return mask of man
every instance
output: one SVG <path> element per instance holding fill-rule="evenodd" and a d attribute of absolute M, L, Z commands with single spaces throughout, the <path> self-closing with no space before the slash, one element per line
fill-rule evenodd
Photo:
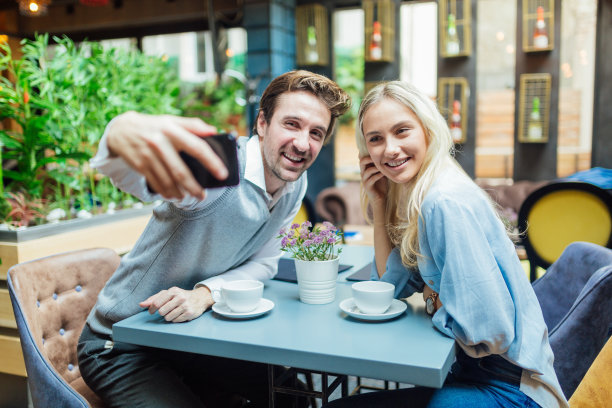
<path fill-rule="evenodd" d="M 219 179 L 227 178 L 227 170 L 208 146 L 199 139 L 216 131 L 198 119 L 167 116 L 152 116 L 131 112 L 118 116 L 108 126 L 92 165 L 111 178 L 118 187 L 146 201 L 163 197 L 167 200 L 155 209 L 149 225 L 101 292 L 79 340 L 78 351 L 80 370 L 86 382 L 109 406 L 142 407 L 198 407 L 229 406 L 229 400 L 237 395 L 250 401 L 249 407 L 268 406 L 266 366 L 262 364 L 141 347 L 112 341 L 112 324 L 146 308 L 151 313 L 157 312 L 169 322 L 184 322 L 198 317 L 215 303 L 210 293 L 226 281 L 240 279 L 270 280 L 275 274 L 281 251 L 277 236 L 279 229 L 291 223 L 300 206 L 306 190 L 305 171 L 313 162 L 332 133 L 337 120 L 350 106 L 349 96 L 328 78 L 305 71 L 293 71 L 275 78 L 263 93 L 254 132 L 257 137 L 238 139 L 238 149 L 241 180 L 239 186 L 203 191 L 176 152 L 184 151 L 195 157 Z"/>

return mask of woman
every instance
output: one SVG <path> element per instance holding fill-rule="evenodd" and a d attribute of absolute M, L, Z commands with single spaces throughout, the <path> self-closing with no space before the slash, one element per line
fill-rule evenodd
<path fill-rule="evenodd" d="M 364 207 L 369 209 L 374 230 L 375 256 L 373 278 L 396 284 L 396 297 L 408 296 L 416 291 L 423 292 L 427 313 L 432 316 L 433 326 L 444 334 L 455 339 L 458 346 L 457 359 L 443 387 L 437 390 L 420 387 L 370 393 L 334 401 L 328 408 L 390 406 L 429 407 L 568 407 L 553 369 L 553 355 L 539 304 L 521 266 L 513 245 L 489 198 L 463 171 L 451 155 L 453 144 L 447 124 L 430 99 L 410 85 L 400 82 L 389 82 L 375 87 L 364 99 L 359 110 L 357 140 L 364 197 Z"/>

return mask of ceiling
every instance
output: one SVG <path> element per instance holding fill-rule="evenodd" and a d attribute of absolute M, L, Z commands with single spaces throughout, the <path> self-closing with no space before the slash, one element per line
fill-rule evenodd
<path fill-rule="evenodd" d="M 190 31 L 207 30 L 209 24 L 208 11 L 211 6 L 215 17 L 215 25 L 229 27 L 240 26 L 242 22 L 242 0 L 114 0 L 110 0 L 107 6 L 93 7 L 80 4 L 78 0 L 52 0 L 47 15 L 34 17 L 19 15 L 17 0 L 0 0 L 0 13 L 8 17 L 8 23 L 3 27 L 0 18 L 0 33 L 4 32 L 19 37 L 31 37 L 37 32 L 45 32 L 55 35 L 66 35 L 77 41 L 84 39 L 94 40 L 107 38 L 136 37 L 148 35 Z"/>

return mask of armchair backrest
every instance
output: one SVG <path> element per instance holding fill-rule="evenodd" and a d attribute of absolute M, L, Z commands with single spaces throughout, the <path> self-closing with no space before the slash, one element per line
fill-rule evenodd
<path fill-rule="evenodd" d="M 100 401 L 84 382 L 79 371 L 76 353 L 77 342 L 88 315 L 96 301 L 98 294 L 119 264 L 120 258 L 112 249 L 96 248 L 62 253 L 15 265 L 8 270 L 8 286 L 20 336 L 32 399 L 35 406 L 51 406 L 74 407 L 102 406 Z"/>
<path fill-rule="evenodd" d="M 565 247 L 572 242 L 579 241 L 591 242 L 605 247 L 612 248 L 612 194 L 601 188 L 589 183 L 566 181 L 560 181 L 548 184 L 534 191 L 526 198 L 521 207 L 518 216 L 518 226 L 530 265 L 531 281 L 535 280 L 535 271 L 537 266 L 547 268 L 558 259 Z"/>
<path fill-rule="evenodd" d="M 576 242 L 569 245 L 558 259 L 547 271 L 545 275 L 533 283 L 533 287 L 541 306 L 544 318 L 549 330 L 550 344 L 555 356 L 554 367 L 562 389 L 569 399 L 591 364 L 607 340 L 612 323 L 612 250 L 595 244 L 584 242 Z"/>

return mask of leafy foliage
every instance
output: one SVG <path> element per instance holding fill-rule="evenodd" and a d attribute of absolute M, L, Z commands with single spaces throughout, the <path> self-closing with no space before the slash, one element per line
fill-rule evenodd
<path fill-rule="evenodd" d="M 345 124 L 352 123 L 357 117 L 358 109 L 364 94 L 364 47 L 347 48 L 343 47 L 335 47 L 336 63 L 336 81 L 350 96 L 352 100 L 352 104 L 351 109 L 340 118 L 340 123 Z"/>
<path fill-rule="evenodd" d="M 8 193 L 6 201 L 10 205 L 11 209 L 7 216 L 11 225 L 18 227 L 22 227 L 27 226 L 34 222 L 34 220 L 44 217 L 42 210 L 44 202 L 40 199 L 29 199 L 22 193 Z"/>
<path fill-rule="evenodd" d="M 246 78 L 242 78 L 238 75 L 231 76 L 226 74 L 221 76 L 214 80 L 196 84 L 192 83 L 182 83 L 181 89 L 180 108 L 185 116 L 195 116 L 216 127 L 220 130 L 229 131 L 237 130 L 240 134 L 244 134 L 245 122 L 244 116 L 246 104 L 245 85 Z M 238 71 L 227 70 L 226 73 L 234 72 L 238 73 Z"/>
<path fill-rule="evenodd" d="M 6 76 L 0 76 L 0 120 L 11 119 L 17 124 L 11 129 L 0 129 L 0 141 L 3 146 L 3 167 L 2 182 L 8 191 L 25 194 L 30 200 L 53 198 L 61 206 L 67 207 L 69 201 L 75 201 L 79 208 L 89 210 L 122 194 L 106 184 L 99 188 L 97 174 L 87 166 L 87 162 L 94 154 L 105 127 L 114 116 L 130 110 L 136 110 L 147 113 L 181 113 L 178 107 L 179 83 L 176 71 L 171 69 L 164 58 L 151 57 L 137 51 L 114 48 L 106 49 L 99 43 L 83 42 L 78 46 L 67 37 L 53 39 L 56 45 L 50 46 L 48 34 L 22 41 L 22 57 L 14 60 L 8 43 L 0 44 L 0 71 L 8 72 Z"/>

